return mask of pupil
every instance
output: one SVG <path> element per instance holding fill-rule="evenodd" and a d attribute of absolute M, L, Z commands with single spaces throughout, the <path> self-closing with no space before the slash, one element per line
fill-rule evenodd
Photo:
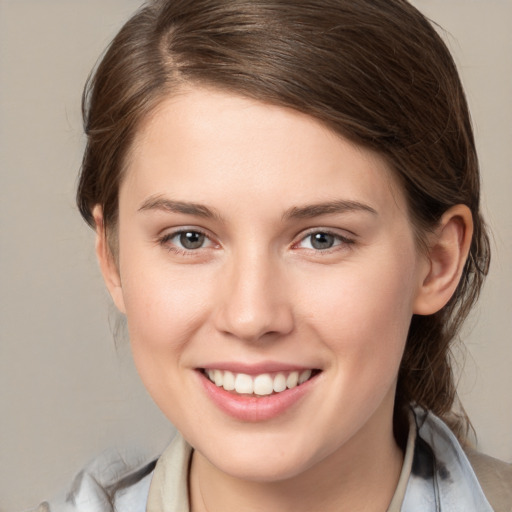
<path fill-rule="evenodd" d="M 205 235 L 197 232 L 185 232 L 180 234 L 180 242 L 183 247 L 187 249 L 195 249 L 200 248 L 203 244 Z"/>
<path fill-rule="evenodd" d="M 326 249 L 331 248 L 334 244 L 334 236 L 327 233 L 317 233 L 312 236 L 312 242 L 311 240 L 312 246 L 316 249 Z"/>

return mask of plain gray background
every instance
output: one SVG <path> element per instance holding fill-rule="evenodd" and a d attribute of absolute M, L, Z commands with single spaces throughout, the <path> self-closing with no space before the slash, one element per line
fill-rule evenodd
<path fill-rule="evenodd" d="M 85 80 L 97 57 L 123 22 L 141 2 L 133 0 L 0 0 L 0 316 L 0 508 L 2 512 L 26 509 L 62 490 L 85 463 L 107 448 L 130 449 L 157 454 L 170 439 L 173 430 L 148 397 L 134 372 L 126 340 L 116 352 L 111 329 L 117 318 L 103 287 L 94 257 L 92 232 L 81 221 L 74 205 L 74 190 L 83 147 L 80 112 L 80 95 Z M 444 35 L 458 62 L 472 111 L 482 167 L 485 208 L 494 236 L 492 269 L 480 303 L 464 332 L 468 354 L 458 390 L 478 433 L 480 449 L 505 460 L 512 461 L 512 161 L 512 0 L 417 0 L 413 3 L 448 31 Z"/>

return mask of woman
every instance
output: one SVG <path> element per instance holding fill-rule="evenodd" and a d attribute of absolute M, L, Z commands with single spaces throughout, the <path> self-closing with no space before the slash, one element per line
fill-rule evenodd
<path fill-rule="evenodd" d="M 105 282 L 118 309 L 126 315 L 134 359 L 146 388 L 180 433 L 157 462 L 101 482 L 96 472 L 82 474 L 65 505 L 79 510 L 96 502 L 97 509 L 165 511 L 266 510 L 484 511 L 507 510 L 511 501 L 511 466 L 462 450 L 468 419 L 455 405 L 455 389 L 448 356 L 449 346 L 478 294 L 489 264 L 488 239 L 480 213 L 478 165 L 466 102 L 452 59 L 434 29 L 418 11 L 403 0 L 319 0 L 306 2 L 191 0 L 151 2 L 127 22 L 113 42 L 88 85 L 84 98 L 87 143 L 78 193 L 80 212 L 97 233 L 97 252 Z"/>

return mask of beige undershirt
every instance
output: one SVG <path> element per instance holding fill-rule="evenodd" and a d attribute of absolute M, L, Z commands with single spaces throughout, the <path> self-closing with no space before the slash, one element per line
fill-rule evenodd
<path fill-rule="evenodd" d="M 394 494 L 390 504 L 386 512 L 400 512 L 404 499 L 407 486 L 411 473 L 414 454 L 417 431 L 413 414 L 410 411 L 409 416 L 409 429 L 403 464 L 398 483 Z"/>

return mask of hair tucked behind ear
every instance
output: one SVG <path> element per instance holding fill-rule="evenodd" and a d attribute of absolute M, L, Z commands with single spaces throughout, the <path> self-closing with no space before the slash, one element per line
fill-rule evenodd
<path fill-rule="evenodd" d="M 124 174 L 124 165 L 137 129 L 163 98 L 176 93 L 183 84 L 211 86 L 273 104 L 290 107 L 316 117 L 344 137 L 376 151 L 386 158 L 402 185 L 420 246 L 426 232 L 434 228 L 444 212 L 455 204 L 465 204 L 472 210 L 474 234 L 469 257 L 456 293 L 443 310 L 429 317 L 413 317 L 398 380 L 397 412 L 412 400 L 446 419 L 454 405 L 455 389 L 449 354 L 450 345 L 478 295 L 489 264 L 489 242 L 479 210 L 479 171 L 468 109 L 457 71 L 447 48 L 426 18 L 405 0 L 161 0 L 148 3 L 126 23 L 109 48 L 85 90 L 83 104 L 87 142 L 77 196 L 79 208 L 86 221 L 92 224 L 91 210 L 96 203 L 102 205 L 107 232 L 116 230 L 118 189 Z"/>

